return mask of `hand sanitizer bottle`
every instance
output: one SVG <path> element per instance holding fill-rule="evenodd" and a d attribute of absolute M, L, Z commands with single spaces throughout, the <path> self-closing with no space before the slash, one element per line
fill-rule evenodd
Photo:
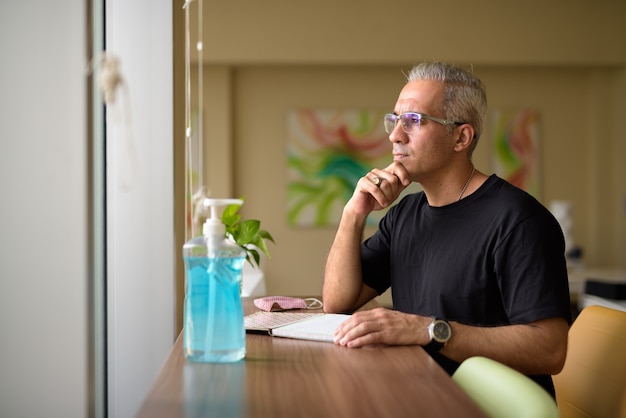
<path fill-rule="evenodd" d="M 210 213 L 203 227 L 203 236 L 196 237 L 183 245 L 183 256 L 186 276 L 184 311 L 183 346 L 185 358 L 193 362 L 216 363 L 235 362 L 245 357 L 246 348 L 245 333 L 242 303 L 240 293 L 243 266 L 246 259 L 246 250 L 225 239 L 225 226 L 217 215 L 217 208 L 231 204 L 243 204 L 240 199 L 206 199 L 204 204 L 210 208 Z"/>

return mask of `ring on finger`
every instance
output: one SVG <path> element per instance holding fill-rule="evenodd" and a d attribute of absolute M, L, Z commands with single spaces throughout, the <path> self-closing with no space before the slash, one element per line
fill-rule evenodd
<path fill-rule="evenodd" d="M 381 177 L 376 176 L 370 179 L 373 184 L 377 187 L 380 188 L 381 185 L 383 180 Z"/>

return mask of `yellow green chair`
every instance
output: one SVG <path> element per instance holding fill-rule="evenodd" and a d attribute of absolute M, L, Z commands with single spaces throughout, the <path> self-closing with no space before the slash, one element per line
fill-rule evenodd
<path fill-rule="evenodd" d="M 570 328 L 567 355 L 564 368 L 558 375 L 553 376 L 558 407 L 562 418 L 610 418 L 626 418 L 626 312 L 600 306 L 592 305 L 583 309 Z"/>
<path fill-rule="evenodd" d="M 559 414 L 555 401 L 542 387 L 528 377 L 505 365 L 491 359 L 483 357 L 471 357 L 463 362 L 452 376 L 453 380 L 460 386 L 489 417 L 496 418 L 558 418 Z"/>

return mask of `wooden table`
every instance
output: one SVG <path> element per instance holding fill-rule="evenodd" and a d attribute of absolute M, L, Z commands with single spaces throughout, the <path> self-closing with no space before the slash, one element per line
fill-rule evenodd
<path fill-rule="evenodd" d="M 247 357 L 241 362 L 226 364 L 198 364 L 185 361 L 182 349 L 182 336 L 178 338 L 151 390 L 138 413 L 137 418 L 184 417 L 290 417 L 360 417 L 485 417 L 482 412 L 420 346 L 347 348 L 328 343 L 286 339 L 256 334 L 247 334 Z M 249 299 L 244 302 L 246 315 L 257 310 Z"/>

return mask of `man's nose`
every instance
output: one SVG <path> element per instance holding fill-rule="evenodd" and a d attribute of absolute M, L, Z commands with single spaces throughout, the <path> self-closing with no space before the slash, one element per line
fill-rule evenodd
<path fill-rule="evenodd" d="M 389 135 L 389 139 L 391 143 L 406 142 L 408 138 L 408 136 L 402 126 L 402 122 L 401 120 L 397 120 L 393 130 L 392 131 Z"/>

